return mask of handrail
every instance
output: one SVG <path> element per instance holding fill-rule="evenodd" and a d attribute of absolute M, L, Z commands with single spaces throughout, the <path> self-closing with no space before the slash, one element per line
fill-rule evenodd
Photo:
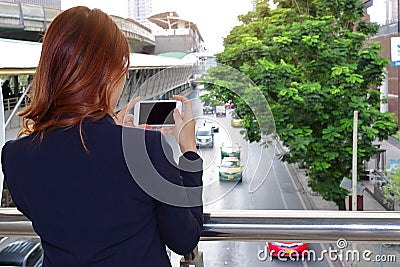
<path fill-rule="evenodd" d="M 247 241 L 263 241 L 272 240 L 277 241 L 334 242 L 340 239 L 356 242 L 389 243 L 400 243 L 400 213 L 396 212 L 382 211 L 334 211 L 312 210 L 224 210 L 222 211 L 209 211 L 204 213 L 205 222 L 201 240 L 206 241 L 228 240 Z M 0 208 L 0 235 L 7 236 L 17 235 L 22 236 L 29 236 L 36 235 L 30 222 L 16 208 Z"/>
<path fill-rule="evenodd" d="M 25 88 L 23 92 L 18 101 L 13 110 L 9 116 L 4 126 L 5 129 L 11 121 L 13 117 L 16 113 L 25 97 L 29 91 L 31 87 L 31 84 L 29 84 L 27 88 Z"/>
<path fill-rule="evenodd" d="M 386 243 L 400 243 L 400 213 L 387 211 L 336 211 L 314 210 L 225 210 L 223 211 L 214 211 L 205 214 L 205 222 L 201 240 L 205 241 L 210 240 L 232 240 L 263 241 L 272 240 L 276 241 L 333 242 L 343 238 L 349 241 L 359 242 Z"/>

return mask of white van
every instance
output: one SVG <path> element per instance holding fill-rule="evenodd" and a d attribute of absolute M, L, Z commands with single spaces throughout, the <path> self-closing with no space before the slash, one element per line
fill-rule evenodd
<path fill-rule="evenodd" d="M 216 106 L 216 114 L 217 118 L 219 116 L 226 116 L 226 110 L 225 106 Z"/>

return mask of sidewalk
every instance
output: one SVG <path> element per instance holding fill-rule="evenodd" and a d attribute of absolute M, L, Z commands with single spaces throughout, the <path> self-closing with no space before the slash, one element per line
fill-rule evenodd
<path fill-rule="evenodd" d="M 356 245 L 357 250 L 361 252 L 369 250 L 375 253 L 371 257 L 379 256 L 382 258 L 390 258 L 392 262 L 367 262 L 363 261 L 357 262 L 353 262 L 353 266 L 350 262 L 342 261 L 341 264 L 344 267 L 352 266 L 369 267 L 390 267 L 399 266 L 400 260 L 400 245 L 396 244 L 392 245 L 370 244 L 361 243 Z M 320 210 L 338 210 L 338 208 L 334 202 L 327 201 L 309 188 L 307 184 L 308 177 L 305 174 L 305 169 L 299 168 L 297 164 L 290 164 L 290 168 L 294 169 L 295 177 L 301 185 L 302 189 L 313 209 Z M 373 191 L 374 187 L 371 181 L 364 181 L 365 190 L 363 192 L 363 211 L 386 211 L 386 208 L 381 205 L 373 196 Z M 390 159 L 399 158 L 400 160 L 400 141 L 398 144 L 387 141 L 382 141 L 381 148 L 386 150 L 386 170 L 389 166 Z M 348 206 L 349 201 L 347 197 L 346 202 L 346 206 Z M 336 248 L 336 244 L 332 244 L 330 245 Z M 354 249 L 350 244 L 349 249 Z M 396 262 L 393 262 L 394 258 Z"/>

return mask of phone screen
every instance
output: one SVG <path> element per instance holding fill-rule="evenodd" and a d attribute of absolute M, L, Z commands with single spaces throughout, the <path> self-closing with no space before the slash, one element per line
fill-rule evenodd
<path fill-rule="evenodd" d="M 174 123 L 173 115 L 173 111 L 176 106 L 176 102 L 143 102 L 140 103 L 139 118 L 139 124 L 158 125 L 163 125 L 168 124 L 173 125 Z"/>

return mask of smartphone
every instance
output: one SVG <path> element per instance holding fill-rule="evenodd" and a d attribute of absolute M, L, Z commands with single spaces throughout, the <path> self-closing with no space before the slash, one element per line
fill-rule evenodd
<path fill-rule="evenodd" d="M 148 100 L 146 101 L 140 101 L 135 104 L 134 109 L 134 125 L 137 126 L 143 124 L 154 126 L 173 126 L 175 123 L 173 117 L 173 112 L 176 107 L 181 113 L 181 106 L 182 106 L 180 101 L 172 100 Z"/>

